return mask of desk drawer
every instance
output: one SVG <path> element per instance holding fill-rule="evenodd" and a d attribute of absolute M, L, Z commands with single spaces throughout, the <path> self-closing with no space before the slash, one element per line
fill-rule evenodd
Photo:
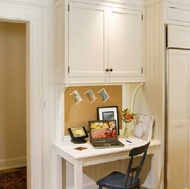
<path fill-rule="evenodd" d="M 110 162 L 120 160 L 129 158 L 128 154 L 130 153 L 128 152 L 120 152 L 122 153 L 117 153 L 109 155 L 110 154 L 106 155 L 98 156 L 96 157 L 86 158 L 83 166 L 95 165 L 98 164 Z"/>

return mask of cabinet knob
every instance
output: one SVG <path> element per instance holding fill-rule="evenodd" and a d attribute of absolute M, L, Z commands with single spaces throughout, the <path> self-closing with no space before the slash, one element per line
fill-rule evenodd
<path fill-rule="evenodd" d="M 107 72 L 112 72 L 113 71 L 112 67 L 111 69 L 109 69 L 108 68 L 104 70 Z"/>

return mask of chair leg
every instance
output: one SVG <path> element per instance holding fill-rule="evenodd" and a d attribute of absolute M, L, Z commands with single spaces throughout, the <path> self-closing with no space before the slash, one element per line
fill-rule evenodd
<path fill-rule="evenodd" d="M 99 189 L 102 189 L 102 186 L 99 185 Z"/>

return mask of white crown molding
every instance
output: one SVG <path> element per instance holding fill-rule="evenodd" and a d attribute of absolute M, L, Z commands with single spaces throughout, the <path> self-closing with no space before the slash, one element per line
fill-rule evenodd
<path fill-rule="evenodd" d="M 43 13 L 42 8 L 37 8 L 23 5 L 3 3 L 0 3 L 0 19 L 3 20 L 1 19 L 20 21 L 26 21 L 39 20 L 39 21 L 43 19 Z M 35 15 L 34 13 L 35 11 Z"/>
<path fill-rule="evenodd" d="M 144 0 L 144 2 L 145 6 L 157 3 L 161 2 L 166 3 L 173 3 L 178 5 L 185 6 L 190 5 L 190 1 L 188 0 Z"/>
<path fill-rule="evenodd" d="M 116 7 L 123 6 L 134 7 L 138 8 L 136 7 L 142 8 L 144 4 L 144 0 L 134 0 L 136 1 L 132 0 L 69 0 L 72 2 L 77 2 L 86 3 L 97 4 L 105 6 L 113 6 L 114 4 L 114 8 L 116 5 Z"/>
<path fill-rule="evenodd" d="M 1 3 L 14 4 L 21 5 L 36 6 L 34 7 L 39 6 L 45 6 L 49 4 L 50 0 L 1 0 Z"/>

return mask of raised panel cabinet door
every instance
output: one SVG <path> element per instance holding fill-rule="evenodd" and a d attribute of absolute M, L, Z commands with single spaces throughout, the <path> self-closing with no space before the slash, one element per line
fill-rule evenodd
<path fill-rule="evenodd" d="M 105 75 L 104 67 L 104 60 L 105 38 L 105 12 L 104 8 L 100 6 L 70 2 L 69 21 L 69 77 L 103 76 Z"/>
<path fill-rule="evenodd" d="M 168 50 L 168 67 L 167 74 L 168 72 L 167 101 L 167 145 L 166 149 L 167 159 L 167 189 L 188 189 L 190 180 L 188 175 L 190 174 L 189 165 L 189 159 L 190 161 L 189 152 L 190 154 L 189 143 L 190 138 L 189 131 L 189 108 L 190 92 L 189 94 L 190 86 L 190 75 L 189 77 L 190 71 L 189 67 L 190 65 L 190 51 L 180 50 Z"/>
<path fill-rule="evenodd" d="M 142 75 L 141 71 L 143 59 L 142 56 L 142 42 L 143 26 L 142 13 L 141 11 L 137 11 L 121 9 L 116 9 L 116 8 L 111 11 L 109 18 L 109 68 L 112 68 L 113 70 L 111 74 L 113 76 L 140 76 Z"/>

